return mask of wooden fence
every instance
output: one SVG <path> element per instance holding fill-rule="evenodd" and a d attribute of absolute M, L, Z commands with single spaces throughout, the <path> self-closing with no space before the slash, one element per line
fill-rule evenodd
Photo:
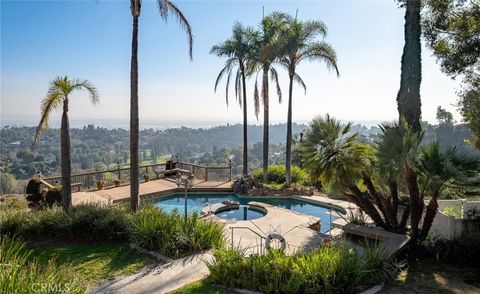
<path fill-rule="evenodd" d="M 151 180 L 170 175 L 164 171 L 176 168 L 190 171 L 194 175 L 197 180 L 224 182 L 228 182 L 232 180 L 232 170 L 231 165 L 225 166 L 208 166 L 182 162 L 167 162 L 169 163 L 153 164 L 139 166 L 139 180 L 143 181 L 146 174 Z M 116 169 L 112 169 L 100 171 L 72 174 L 71 179 L 73 191 L 88 190 L 97 189 L 100 181 L 103 183 L 104 187 L 109 187 L 129 184 L 130 180 L 130 167 L 122 167 L 119 165 Z M 51 185 L 61 185 L 62 180 L 61 176 L 45 177 L 42 180 Z"/>

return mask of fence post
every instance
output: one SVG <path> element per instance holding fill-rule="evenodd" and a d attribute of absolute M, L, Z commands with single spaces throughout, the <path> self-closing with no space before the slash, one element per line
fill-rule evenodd
<path fill-rule="evenodd" d="M 205 181 L 208 181 L 208 167 L 205 167 Z"/>
<path fill-rule="evenodd" d="M 232 180 L 232 163 L 230 159 L 229 164 L 229 182 L 233 181 Z"/>
<path fill-rule="evenodd" d="M 121 181 L 121 174 L 120 165 L 121 164 L 117 163 L 118 175 L 118 180 Z"/>

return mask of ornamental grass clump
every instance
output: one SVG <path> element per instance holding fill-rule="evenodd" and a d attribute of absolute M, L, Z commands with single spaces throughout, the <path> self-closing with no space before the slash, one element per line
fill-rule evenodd
<path fill-rule="evenodd" d="M 53 261 L 44 266 L 40 265 L 36 259 L 30 260 L 31 251 L 26 249 L 23 243 L 13 238 L 2 236 L 0 238 L 0 293 L 86 293 L 87 288 L 85 282 L 81 281 L 69 266 L 65 265 L 54 265 Z"/>
<path fill-rule="evenodd" d="M 279 251 L 273 250 L 264 255 L 252 255 L 248 257 L 242 251 L 229 249 L 215 250 L 215 261 L 207 263 L 210 273 L 209 279 L 213 283 L 233 288 L 241 288 L 268 293 L 355 293 L 372 284 L 382 280 L 382 274 L 385 266 L 384 261 L 374 245 L 360 254 L 348 244 L 340 244 L 332 246 L 324 246 L 311 252 L 301 252 L 293 256 L 289 256 Z"/>
<path fill-rule="evenodd" d="M 54 241 L 69 242 L 73 241 L 90 242 L 116 242 L 128 240 L 127 229 L 130 216 L 124 207 L 120 206 L 106 206 L 91 204 L 83 204 L 74 207 L 67 211 L 63 210 L 59 207 L 54 207 L 30 212 L 17 210 L 4 211 L 0 211 L 0 230 L 3 234 L 11 236 L 15 235 L 25 240 Z"/>
<path fill-rule="evenodd" d="M 176 258 L 199 252 L 206 249 L 213 248 L 220 248 L 224 245 L 223 228 L 219 223 L 199 219 L 197 211 L 189 215 L 185 223 L 184 214 L 180 214 L 178 210 L 173 210 L 171 214 L 150 205 L 145 205 L 132 219 L 129 228 L 131 239 L 136 243 L 146 249 L 157 251 L 169 257 Z"/>

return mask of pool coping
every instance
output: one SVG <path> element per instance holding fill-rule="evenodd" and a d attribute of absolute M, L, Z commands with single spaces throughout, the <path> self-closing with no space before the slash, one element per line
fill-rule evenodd
<path fill-rule="evenodd" d="M 225 194 L 234 195 L 239 198 L 250 199 L 253 201 L 257 201 L 261 199 L 289 199 L 298 200 L 310 204 L 319 205 L 325 208 L 330 208 L 345 215 L 348 210 L 359 209 L 356 205 L 347 201 L 336 199 L 331 199 L 327 197 L 315 195 L 313 196 L 296 195 L 290 196 L 245 196 L 237 193 L 225 191 L 216 191 L 212 192 L 208 191 L 192 191 L 187 193 L 187 198 L 189 194 L 214 194 L 218 195 Z M 158 199 L 160 199 L 171 196 L 175 194 L 183 194 L 184 191 L 177 189 L 171 189 L 173 190 L 165 191 L 166 193 L 149 195 L 146 197 L 142 197 L 142 200 L 152 201 Z"/>

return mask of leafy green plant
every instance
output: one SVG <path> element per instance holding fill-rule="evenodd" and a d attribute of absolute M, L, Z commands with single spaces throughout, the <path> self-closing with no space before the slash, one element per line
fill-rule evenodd
<path fill-rule="evenodd" d="M 268 167 L 268 179 L 266 184 L 278 184 L 282 185 L 286 183 L 286 169 L 284 165 L 273 165 Z M 292 166 L 291 174 L 292 178 L 292 183 L 304 184 L 308 183 L 308 177 L 307 173 L 297 166 Z M 255 180 L 259 182 L 263 182 L 263 170 L 261 169 L 253 171 L 252 176 Z"/>
<path fill-rule="evenodd" d="M 325 246 L 311 252 L 301 252 L 290 257 L 282 252 L 273 250 L 264 255 L 252 255 L 248 258 L 243 251 L 228 249 L 215 250 L 215 260 L 207 263 L 210 273 L 210 282 L 230 287 L 236 287 L 259 291 L 266 293 L 356 293 L 362 285 L 383 280 L 382 273 L 385 267 L 384 255 L 379 250 L 377 244 L 373 244 L 362 254 L 357 253 L 351 246 L 345 243 L 332 246 Z"/>
<path fill-rule="evenodd" d="M 74 293 L 86 293 L 86 284 L 77 278 L 70 267 L 66 265 L 56 265 L 49 263 L 45 266 L 40 265 L 37 260 L 29 260 L 32 251 L 26 249 L 24 244 L 15 239 L 4 236 L 0 238 L 0 293 L 32 293 L 36 292 L 47 293 L 59 293 L 63 292 Z"/>
<path fill-rule="evenodd" d="M 448 216 L 452 216 L 456 218 L 460 218 L 461 216 L 460 208 L 458 207 L 453 207 L 449 206 L 451 207 L 445 207 L 442 211 L 443 214 Z"/>
<path fill-rule="evenodd" d="M 12 195 L 4 195 L 0 196 L 0 210 L 16 210 L 25 209 L 28 207 L 28 203 L 25 198 L 24 196 Z"/>
<path fill-rule="evenodd" d="M 351 223 L 359 225 L 365 225 L 367 222 L 367 217 L 363 212 L 362 210 L 356 210 L 356 212 L 350 211 L 349 210 L 348 217 L 348 218 L 350 222 Z"/>
<path fill-rule="evenodd" d="M 16 235 L 26 240 L 45 240 L 68 241 L 97 242 L 115 242 L 128 240 L 127 227 L 130 216 L 124 207 L 118 206 L 105 206 L 90 204 L 83 204 L 74 207 L 68 211 L 64 211 L 58 207 L 29 212 L 16 210 L 8 211 L 0 211 L 0 228 L 3 234 L 7 234 L 11 236 Z"/>
<path fill-rule="evenodd" d="M 144 248 L 151 250 L 156 250 L 165 255 L 176 258 L 204 250 L 212 247 L 219 248 L 224 245 L 223 228 L 217 222 L 199 220 L 197 211 L 188 216 L 186 222 L 183 216 L 176 209 L 171 214 L 147 204 L 135 215 L 131 221 L 129 228 L 130 235 L 132 240 Z"/>
<path fill-rule="evenodd" d="M 460 265 L 464 265 L 470 267 L 480 268 L 480 233 L 471 233 L 463 235 L 459 238 L 452 240 L 448 240 L 442 237 L 430 233 L 420 244 L 418 252 L 419 253 L 425 256 L 435 258 L 439 260 L 449 262 Z"/>

